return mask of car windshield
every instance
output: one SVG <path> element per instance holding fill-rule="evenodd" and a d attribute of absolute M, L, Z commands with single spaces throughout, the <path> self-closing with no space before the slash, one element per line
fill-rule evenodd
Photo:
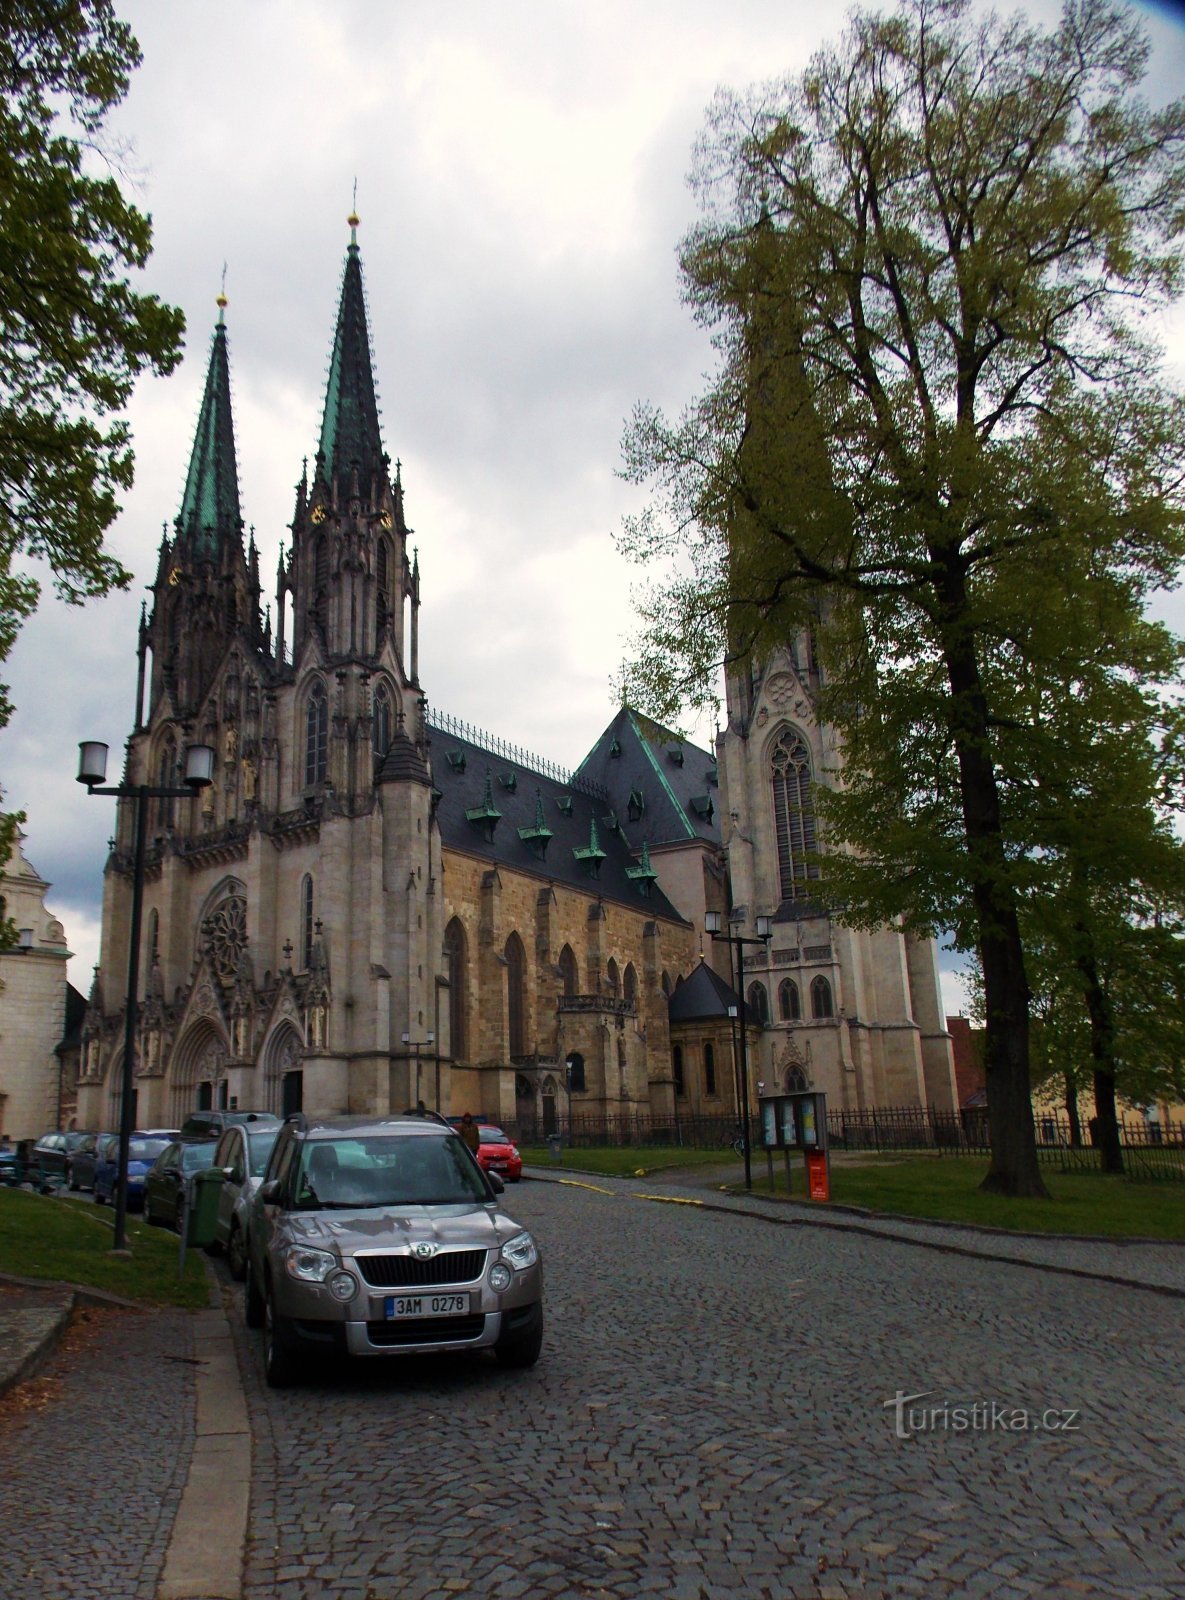
<path fill-rule="evenodd" d="M 296 1185 L 296 1208 L 301 1210 L 366 1208 L 398 1205 L 465 1204 L 485 1201 L 490 1197 L 481 1176 L 459 1137 L 436 1138 L 417 1135 L 382 1134 L 311 1140 L 303 1149 Z"/>
<path fill-rule="evenodd" d="M 168 1141 L 164 1139 L 140 1138 L 129 1141 L 129 1160 L 152 1161 L 166 1148 Z M 107 1148 L 107 1158 L 113 1161 L 118 1158 L 118 1141 Z"/>
<path fill-rule="evenodd" d="M 483 1125 L 479 1130 L 480 1144 L 506 1144 L 510 1142 L 503 1130 L 493 1127 Z"/>
<path fill-rule="evenodd" d="M 275 1126 L 248 1134 L 249 1168 L 251 1176 L 258 1177 L 264 1173 L 270 1153 L 280 1130 Z"/>
<path fill-rule="evenodd" d="M 181 1163 L 183 1172 L 192 1172 L 211 1165 L 217 1143 L 216 1139 L 191 1143 L 186 1143 L 181 1146 Z"/>

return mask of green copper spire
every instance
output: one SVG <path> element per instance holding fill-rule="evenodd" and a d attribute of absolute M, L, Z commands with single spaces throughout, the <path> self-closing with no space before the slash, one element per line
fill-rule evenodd
<path fill-rule="evenodd" d="M 218 295 L 219 316 L 214 332 L 206 382 L 181 508 L 175 524 L 179 538 L 187 540 L 193 555 L 217 560 L 228 538 L 240 542 L 242 527 L 231 406 L 227 342 L 224 315 L 227 297 Z"/>
<path fill-rule="evenodd" d="M 339 481 L 339 494 L 348 495 L 352 467 L 357 465 L 359 487 L 364 498 L 368 494 L 372 474 L 386 475 L 386 463 L 380 433 L 357 235 L 358 216 L 350 214 L 351 242 L 348 247 L 329 375 L 319 449 L 319 471 L 327 482 Z"/>

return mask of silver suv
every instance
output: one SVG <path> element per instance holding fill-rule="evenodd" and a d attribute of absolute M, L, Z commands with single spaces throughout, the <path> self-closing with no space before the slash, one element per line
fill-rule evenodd
<path fill-rule="evenodd" d="M 503 1365 L 532 1366 L 540 1354 L 543 1333 L 542 1273 L 538 1250 L 530 1233 L 497 1209 L 501 1180 L 485 1175 L 453 1129 L 419 1117 L 307 1119 L 297 1114 L 279 1132 L 262 1184 L 250 1201 L 245 1309 L 248 1326 L 264 1328 L 265 1372 L 271 1387 L 285 1386 L 295 1378 L 302 1357 L 340 1353 L 364 1356 L 397 1356 L 427 1352 L 491 1349 Z"/>

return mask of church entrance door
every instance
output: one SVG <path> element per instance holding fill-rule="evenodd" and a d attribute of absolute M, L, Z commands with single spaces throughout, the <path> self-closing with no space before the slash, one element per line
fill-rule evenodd
<path fill-rule="evenodd" d="M 281 1116 L 285 1118 L 302 1110 L 303 1094 L 303 1075 L 300 1070 L 286 1072 L 282 1078 Z"/>
<path fill-rule="evenodd" d="M 554 1091 L 549 1093 L 545 1090 L 542 1096 L 543 1133 L 545 1137 L 555 1133 L 557 1128 L 556 1097 Z"/>

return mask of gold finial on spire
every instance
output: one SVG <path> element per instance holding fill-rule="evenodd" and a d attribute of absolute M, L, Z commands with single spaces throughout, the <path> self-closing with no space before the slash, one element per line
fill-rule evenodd
<path fill-rule="evenodd" d="M 357 245 L 356 231 L 360 221 L 357 211 L 357 180 L 355 176 L 353 187 L 353 202 L 351 212 L 347 220 L 351 230 L 351 245 Z"/>
<path fill-rule="evenodd" d="M 227 264 L 224 260 L 222 271 L 220 292 L 216 299 L 216 303 L 219 309 L 218 321 L 220 325 L 224 323 L 224 313 L 228 302 L 225 290 Z"/>

